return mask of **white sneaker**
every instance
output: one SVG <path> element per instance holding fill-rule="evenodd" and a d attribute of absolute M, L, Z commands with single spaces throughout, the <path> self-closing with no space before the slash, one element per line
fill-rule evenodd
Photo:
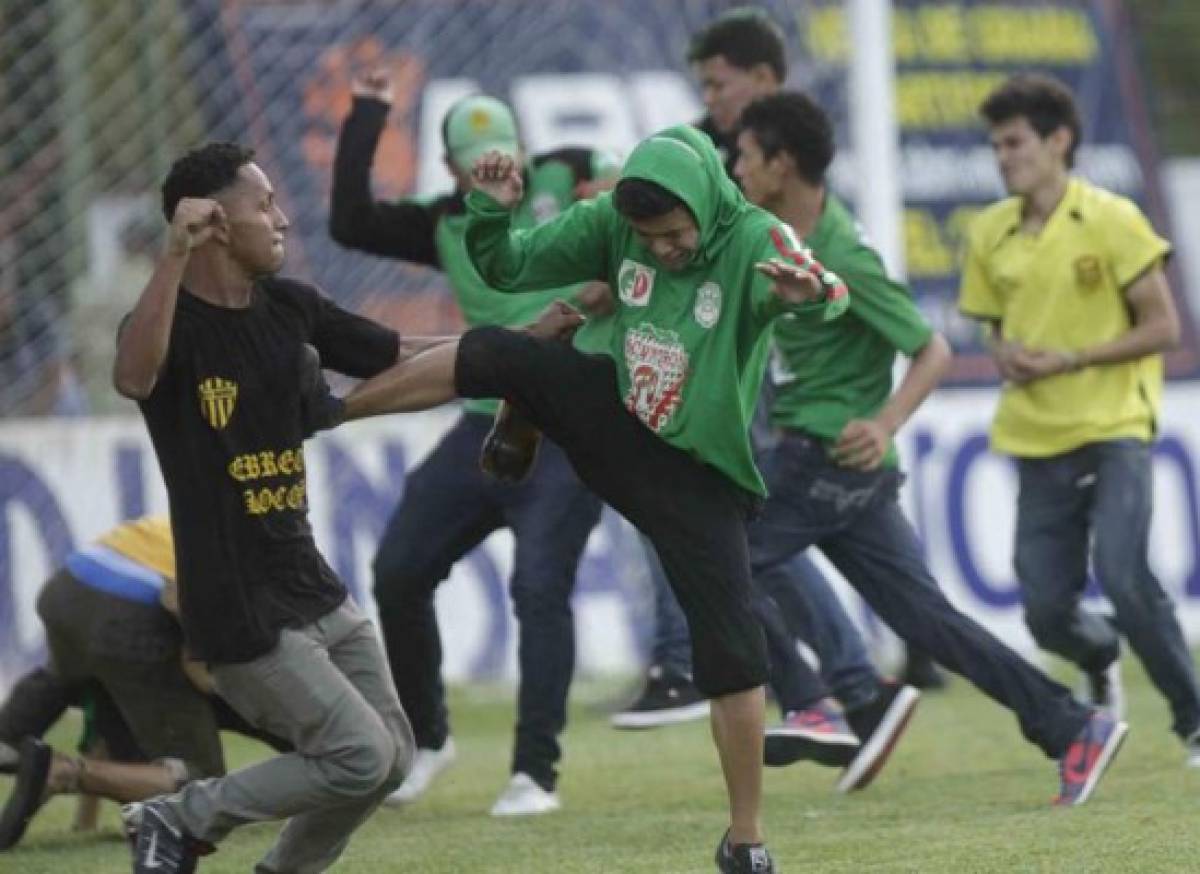
<path fill-rule="evenodd" d="M 451 765 L 456 760 L 456 748 L 452 738 L 448 738 L 440 749 L 418 748 L 410 771 L 401 786 L 385 798 L 384 803 L 389 806 L 405 805 L 414 802 L 426 792 L 437 775 Z"/>
<path fill-rule="evenodd" d="M 490 811 L 492 816 L 498 817 L 535 815 L 558 811 L 562 805 L 556 792 L 548 792 L 540 786 L 527 774 L 519 772 L 514 774 Z"/>
<path fill-rule="evenodd" d="M 1187 750 L 1186 766 L 1191 769 L 1200 769 L 1200 728 L 1189 736 L 1184 742 Z"/>
<path fill-rule="evenodd" d="M 1120 674 L 1120 660 L 1116 659 L 1100 672 L 1084 673 L 1085 685 L 1084 702 L 1108 713 L 1114 720 L 1121 721 L 1125 718 L 1126 701 Z"/>

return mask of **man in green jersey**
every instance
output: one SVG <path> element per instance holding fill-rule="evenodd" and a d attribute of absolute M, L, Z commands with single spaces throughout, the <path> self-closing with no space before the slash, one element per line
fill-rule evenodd
<path fill-rule="evenodd" d="M 1104 711 L 1089 709 L 951 605 L 929 573 L 919 541 L 899 507 L 897 495 L 902 481 L 893 436 L 940 380 L 951 357 L 947 342 L 927 325 L 906 288 L 888 277 L 881 261 L 844 205 L 825 188 L 825 174 L 834 154 L 832 127 L 824 112 L 807 96 L 793 91 L 756 101 L 743 112 L 738 174 L 747 197 L 789 223 L 851 289 L 849 313 L 831 325 L 800 312 L 778 321 L 774 338 L 781 364 L 772 419 L 785 435 L 763 466 L 771 496 L 748 532 L 755 579 L 796 552 L 816 544 L 875 611 L 896 632 L 1015 712 L 1025 737 L 1061 763 L 1060 805 L 1085 802 L 1122 742 L 1127 726 Z M 816 718 L 836 723 L 843 718 L 811 670 L 809 702 L 785 721 L 806 726 Z M 896 391 L 892 392 L 892 370 L 898 350 L 913 361 Z M 849 785 L 870 778 L 869 764 L 857 772 L 852 764 L 841 780 Z"/>
<path fill-rule="evenodd" d="M 697 686 L 712 699 L 711 721 L 729 796 L 732 824 L 718 846 L 717 865 L 723 872 L 769 872 L 775 869 L 763 844 L 760 821 L 764 681 L 767 669 L 762 632 L 752 609 L 745 522 L 766 492 L 750 450 L 748 428 L 766 364 L 771 325 L 784 313 L 808 313 L 820 322 L 840 315 L 848 303 L 844 284 L 793 245 L 797 260 L 782 261 L 775 241 L 789 239 L 791 232 L 774 217 L 748 204 L 726 173 L 710 140 L 689 126 L 667 129 L 639 144 L 629 158 L 614 192 L 571 207 L 559 217 L 536 228 L 513 231 L 511 209 L 522 199 L 523 179 L 513 158 L 492 152 L 475 165 L 476 188 L 468 196 L 467 248 L 488 285 L 503 291 L 532 290 L 592 279 L 607 280 L 616 290 L 615 312 L 598 327 L 606 341 L 601 354 L 587 355 L 543 335 L 559 329 L 567 335 L 580 318 L 561 302 L 529 333 L 484 326 L 359 386 L 346 401 L 346 418 L 423 408 L 455 397 L 506 397 L 563 448 L 583 481 L 650 537 L 690 621 Z"/>
<path fill-rule="evenodd" d="M 575 658 L 574 622 L 570 601 L 580 557 L 601 512 L 601 503 L 579 480 L 559 447 L 545 440 L 528 479 L 518 484 L 502 483 L 481 472 L 478 461 L 498 404 L 493 399 L 467 402 L 461 417 L 405 482 L 404 493 L 381 538 L 373 563 L 375 596 L 392 675 L 418 744 L 412 770 L 387 803 L 414 803 L 456 756 L 441 674 L 442 648 L 434 606 L 435 591 L 456 564 L 496 529 L 511 528 L 516 542 L 510 588 L 518 629 L 517 721 L 510 780 L 490 811 L 495 816 L 536 815 L 558 810 L 557 767 Z M 526 325 L 551 301 L 578 292 L 574 285 L 522 296 L 500 295 L 488 288 L 468 259 L 462 238 L 467 219 L 464 202 L 475 157 L 494 147 L 515 155 L 521 152 L 513 113 L 502 101 L 483 95 L 470 95 L 451 106 L 442 124 L 446 165 L 456 180 L 455 190 L 431 201 L 374 199 L 370 186 L 371 165 L 390 108 L 392 87 L 388 75 L 376 72 L 355 82 L 353 107 L 340 133 L 335 163 L 330 232 L 339 243 L 375 255 L 443 269 L 467 325 Z M 526 191 L 513 216 L 516 227 L 530 227 L 553 216 L 575 201 L 578 189 L 604 181 L 605 153 L 583 148 L 566 148 L 522 160 Z"/>

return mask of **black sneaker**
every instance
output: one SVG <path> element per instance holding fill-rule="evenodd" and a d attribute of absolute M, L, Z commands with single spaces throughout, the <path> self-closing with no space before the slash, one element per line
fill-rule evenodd
<path fill-rule="evenodd" d="M 138 805 L 136 816 L 123 810 L 122 815 L 127 822 L 136 819 L 137 827 L 134 843 L 133 874 L 192 874 L 196 869 L 199 857 L 211 853 L 215 849 L 212 845 L 193 839 L 172 823 L 161 801 L 148 801 Z"/>
<path fill-rule="evenodd" d="M 866 706 L 847 713 L 847 719 L 861 742 L 859 752 L 844 770 L 835 787 L 838 792 L 844 793 L 866 788 L 883 767 L 907 726 L 920 698 L 920 692 L 914 687 L 893 682 L 883 682 L 876 698 Z"/>
<path fill-rule="evenodd" d="M 0 851 L 9 849 L 19 841 L 25 832 L 30 821 L 45 800 L 45 791 L 53 755 L 51 748 L 40 740 L 30 737 L 21 741 L 12 790 L 0 816 Z"/>
<path fill-rule="evenodd" d="M 762 844 L 742 844 L 734 845 L 730 843 L 727 831 L 720 841 L 715 856 L 718 871 L 722 874 L 774 874 L 777 870 L 767 848 Z"/>
<path fill-rule="evenodd" d="M 634 703 L 610 717 L 612 726 L 619 729 L 645 729 L 686 722 L 706 717 L 709 712 L 709 702 L 702 696 L 689 677 L 666 672 L 656 664 L 649 669 L 644 687 Z"/>

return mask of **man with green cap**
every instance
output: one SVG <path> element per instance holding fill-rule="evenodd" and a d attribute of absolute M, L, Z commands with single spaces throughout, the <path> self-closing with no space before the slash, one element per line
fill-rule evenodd
<path fill-rule="evenodd" d="M 574 624 L 570 602 L 580 557 L 601 510 L 601 503 L 578 479 L 560 448 L 544 440 L 528 479 L 518 484 L 500 482 L 482 473 L 478 462 L 498 404 L 493 400 L 468 401 L 459 420 L 406 481 L 403 497 L 388 523 L 374 559 L 374 593 L 394 679 L 419 746 L 411 772 L 387 801 L 396 805 L 416 801 L 455 757 L 441 675 L 441 646 L 433 595 L 455 564 L 494 530 L 510 528 L 517 543 L 510 589 L 518 623 L 518 714 L 510 781 L 490 811 L 497 816 L 540 814 L 559 809 L 556 765 L 561 755 L 558 738 L 566 723 L 566 702 L 575 660 Z M 456 181 L 455 191 L 432 201 L 375 201 L 370 186 L 371 163 L 391 104 L 391 86 L 387 73 L 375 73 L 356 82 L 353 108 L 342 129 L 336 156 L 330 229 L 334 239 L 351 248 L 444 270 L 467 325 L 521 326 L 532 320 L 548 303 L 580 290 L 569 283 L 527 297 L 495 294 L 472 267 L 463 244 L 465 195 L 471 186 L 469 170 L 483 153 L 492 149 L 521 160 L 526 190 L 513 218 L 517 227 L 531 227 L 555 215 L 616 170 L 616 164 L 592 149 L 563 149 L 523 161 L 513 112 L 498 99 L 478 94 L 452 105 L 442 124 L 446 165 Z"/>
<path fill-rule="evenodd" d="M 815 311 L 825 320 L 839 316 L 849 303 L 845 285 L 808 256 L 785 224 L 747 202 L 727 175 L 709 138 L 685 125 L 652 135 L 634 150 L 613 193 L 576 204 L 552 221 L 532 229 L 514 230 L 512 209 L 523 200 L 523 178 L 516 160 L 494 151 L 474 167 L 475 188 L 467 197 L 467 251 L 489 285 L 503 291 L 529 291 L 589 280 L 607 280 L 617 291 L 614 313 L 583 328 L 603 340 L 601 354 L 585 354 L 560 341 L 583 321 L 577 312 L 559 301 L 527 332 L 481 327 L 358 386 L 346 400 L 345 418 L 425 408 L 458 397 L 505 397 L 562 447 L 583 481 L 648 536 L 658 553 L 690 623 L 697 686 L 712 699 L 711 721 L 729 796 L 731 823 L 716 852 L 722 872 L 773 872 L 775 867 L 762 842 L 760 815 L 766 653 L 761 629 L 752 609 L 745 523 L 766 493 L 747 434 L 764 371 L 773 320 L 790 312 Z"/>

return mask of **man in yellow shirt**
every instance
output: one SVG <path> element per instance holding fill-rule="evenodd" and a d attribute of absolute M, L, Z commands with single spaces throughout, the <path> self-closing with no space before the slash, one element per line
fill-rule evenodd
<path fill-rule="evenodd" d="M 1019 74 L 1000 86 L 980 105 L 1009 197 L 985 209 L 970 228 L 959 302 L 960 310 L 988 326 L 993 357 L 1005 382 L 991 433 L 992 448 L 1016 458 L 1019 472 L 1015 566 L 1025 604 L 1027 624 L 1039 645 L 1072 661 L 1086 673 L 1094 702 L 1120 711 L 1118 627 L 1173 710 L 1173 729 L 1188 746 L 1188 764 L 1200 768 L 1200 690 L 1173 604 L 1150 569 L 1147 554 L 1152 501 L 1151 451 L 1162 390 L 1162 352 L 1179 341 L 1179 321 L 1162 267 L 1171 250 L 1133 203 L 1070 174 L 1081 128 L 1073 96 L 1059 81 L 1044 76 Z M 1115 622 L 1080 606 L 1088 572 L 1089 548 L 1093 573 L 1115 610 Z"/>

